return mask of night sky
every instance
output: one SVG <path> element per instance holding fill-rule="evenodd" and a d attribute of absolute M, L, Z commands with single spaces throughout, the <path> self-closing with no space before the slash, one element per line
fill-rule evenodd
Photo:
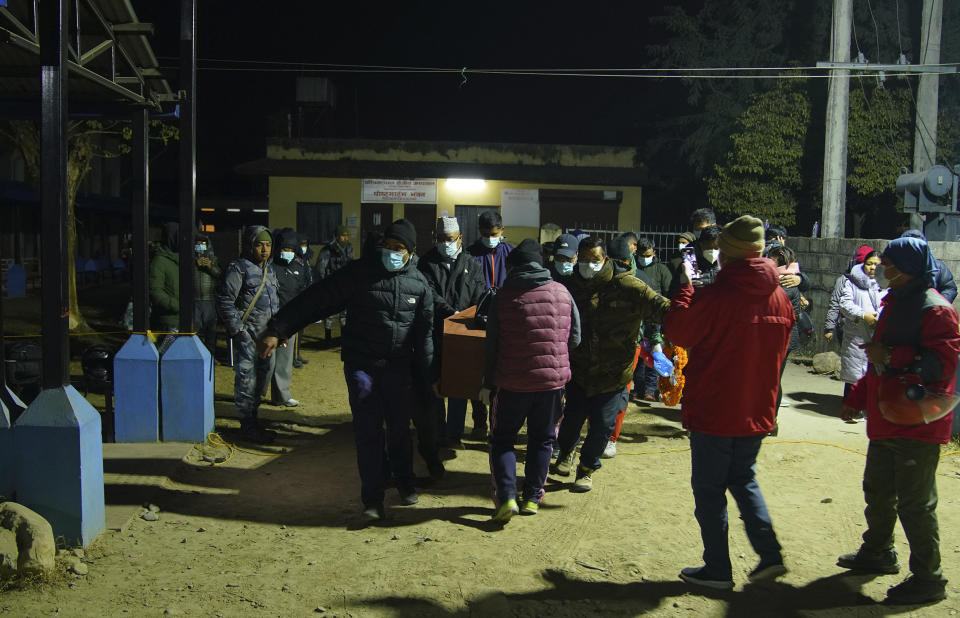
<path fill-rule="evenodd" d="M 536 3 L 464 3 L 413 2 L 384 5 L 353 3 L 333 9 L 333 3 L 200 2 L 198 19 L 200 67 L 211 66 L 207 59 L 483 68 L 621 68 L 647 65 L 646 46 L 652 42 L 649 17 L 662 11 L 658 2 L 588 4 L 566 7 Z M 337 108 L 324 118 L 323 136 L 386 139 L 450 140 L 642 146 L 673 85 L 653 80 L 472 75 L 463 86 L 458 74 L 398 75 L 329 73 L 338 90 Z M 296 72 L 229 72 L 200 69 L 198 81 L 198 193 L 202 197 L 265 195 L 265 181 L 233 175 L 234 165 L 263 156 L 269 116 L 294 107 Z M 152 44 L 163 66 L 177 66 L 179 2 L 133 1 L 140 19 L 157 25 Z M 169 71 L 171 83 L 176 89 L 176 69 Z"/>

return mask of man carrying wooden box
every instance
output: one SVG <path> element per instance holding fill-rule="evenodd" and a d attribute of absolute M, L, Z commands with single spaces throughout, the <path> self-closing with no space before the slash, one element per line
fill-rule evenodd
<path fill-rule="evenodd" d="M 496 511 L 492 519 L 505 522 L 517 513 L 536 514 L 543 496 L 553 445 L 562 413 L 563 388 L 570 379 L 569 349 L 578 346 L 580 339 L 580 316 L 572 297 L 563 285 L 554 281 L 543 266 L 539 243 L 527 238 L 506 259 L 507 276 L 489 311 L 487 327 L 485 385 L 479 397 L 490 401 L 490 462 L 495 488 Z M 527 425 L 527 447 L 524 484 L 519 506 L 517 502 L 515 440 L 525 421 Z"/>

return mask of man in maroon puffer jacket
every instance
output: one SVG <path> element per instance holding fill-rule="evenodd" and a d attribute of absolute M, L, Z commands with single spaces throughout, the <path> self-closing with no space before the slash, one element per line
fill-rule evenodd
<path fill-rule="evenodd" d="M 563 388 L 571 378 L 569 348 L 578 346 L 580 339 L 580 320 L 577 308 L 565 286 L 552 280 L 549 271 L 543 265 L 539 243 L 527 238 L 506 258 L 507 276 L 487 317 L 485 388 L 481 392 L 481 399 L 489 399 L 492 390 L 497 389 L 490 406 L 490 463 L 495 489 L 494 497 L 497 510 L 492 518 L 505 523 L 516 513 L 535 514 L 544 495 L 543 489 L 562 412 Z M 520 506 L 516 500 L 516 456 L 513 449 L 517 436 L 526 420 L 528 435 L 524 486 Z"/>
<path fill-rule="evenodd" d="M 795 318 L 792 306 L 779 284 L 779 275 L 773 261 L 759 256 L 764 248 L 763 221 L 745 215 L 724 226 L 719 239 L 721 267 L 714 284 L 695 291 L 685 274 L 664 321 L 664 334 L 673 344 L 692 349 L 685 372 L 686 385 L 682 403 L 682 424 L 690 431 L 691 481 L 695 502 L 695 515 L 702 531 L 704 567 L 684 568 L 679 576 L 687 582 L 717 589 L 731 589 L 734 585 L 728 548 L 727 489 L 736 501 L 751 544 L 761 559 L 749 576 L 751 582 L 774 578 L 786 572 L 778 542 L 755 475 L 755 465 L 763 437 L 773 429 L 781 371 Z"/>

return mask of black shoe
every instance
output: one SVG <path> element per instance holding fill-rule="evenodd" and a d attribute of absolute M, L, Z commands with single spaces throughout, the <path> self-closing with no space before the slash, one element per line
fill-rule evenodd
<path fill-rule="evenodd" d="M 683 568 L 679 576 L 683 580 L 689 583 L 718 590 L 728 590 L 733 589 L 735 585 L 731 578 L 727 577 L 717 577 L 708 573 L 706 567 L 693 567 Z"/>
<path fill-rule="evenodd" d="M 384 507 L 382 503 L 373 505 L 365 506 L 364 510 L 362 513 L 362 517 L 365 521 L 370 522 L 379 521 L 385 519 L 386 516 Z"/>
<path fill-rule="evenodd" d="M 752 583 L 773 580 L 789 572 L 781 560 L 777 562 L 761 562 L 749 573 L 748 580 Z"/>
<path fill-rule="evenodd" d="M 482 442 L 486 442 L 488 434 L 487 426 L 485 425 L 479 425 L 474 427 L 470 434 L 470 439 L 475 441 Z"/>
<path fill-rule="evenodd" d="M 299 357 L 293 362 L 297 363 L 298 362 L 304 365 L 309 364 L 309 361 L 301 357 Z"/>
<path fill-rule="evenodd" d="M 946 598 L 945 583 L 919 580 L 912 576 L 901 583 L 888 589 L 885 603 L 900 605 L 920 605 L 938 602 Z"/>
<path fill-rule="evenodd" d="M 292 364 L 293 368 L 298 369 L 302 368 L 304 363 L 303 362 L 298 360 L 294 360 Z"/>
<path fill-rule="evenodd" d="M 277 432 L 263 428 L 256 420 L 250 422 L 244 423 L 241 427 L 241 439 L 245 441 L 257 444 L 267 445 L 273 443 L 277 436 Z"/>
<path fill-rule="evenodd" d="M 413 487 L 407 487 L 405 488 L 398 488 L 401 504 L 405 506 L 411 506 L 417 504 L 419 500 L 419 495 Z"/>
<path fill-rule="evenodd" d="M 900 570 L 896 552 L 892 550 L 883 554 L 877 555 L 866 554 L 862 550 L 855 553 L 838 556 L 837 565 L 844 568 L 860 572 L 887 574 L 897 574 Z"/>

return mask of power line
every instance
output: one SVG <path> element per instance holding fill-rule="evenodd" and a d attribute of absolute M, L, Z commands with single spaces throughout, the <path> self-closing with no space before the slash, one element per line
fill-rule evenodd
<path fill-rule="evenodd" d="M 393 65 L 306 62 L 282 60 L 231 59 L 217 58 L 199 58 L 197 63 L 218 63 L 240 65 L 265 65 L 293 70 L 305 70 L 309 68 L 330 67 L 325 70 L 366 70 L 389 71 L 457 73 L 464 71 L 471 73 L 501 73 L 562 74 L 579 73 L 598 74 L 621 73 L 665 73 L 740 72 L 823 70 L 815 66 L 735 67 L 679 67 L 589 68 L 518 68 L 514 67 L 498 68 L 479 67 L 475 68 Z M 911 65 L 916 66 L 942 67 L 960 66 L 960 63 L 940 63 L 927 65 Z M 178 57 L 160 56 L 160 60 L 178 60 Z"/>
<path fill-rule="evenodd" d="M 780 74 L 758 75 L 722 74 L 711 73 L 701 74 L 640 73 L 598 73 L 551 71 L 465 69 L 358 69 L 324 68 L 250 67 L 211 67 L 199 66 L 198 70 L 208 72 L 296 73 L 305 74 L 322 74 L 337 73 L 360 74 L 455 74 L 463 76 L 471 75 L 544 77 L 575 77 L 631 79 L 700 79 L 713 80 L 730 79 L 734 80 L 743 79 L 775 80 L 780 79 L 826 79 L 833 76 L 826 74 Z M 864 69 L 856 75 L 848 75 L 848 78 L 863 76 L 910 77 L 918 74 L 914 72 L 888 72 L 877 70 Z M 927 73 L 942 75 L 957 75 L 957 73 L 944 71 Z M 161 70 L 178 70 L 177 66 L 160 66 Z"/>

